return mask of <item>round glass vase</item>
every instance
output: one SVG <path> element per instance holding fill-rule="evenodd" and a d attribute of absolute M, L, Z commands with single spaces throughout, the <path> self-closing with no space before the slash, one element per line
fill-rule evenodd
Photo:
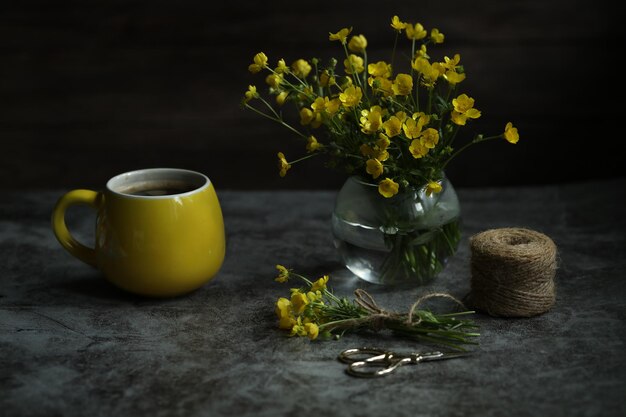
<path fill-rule="evenodd" d="M 456 251 L 460 238 L 460 205 L 454 188 L 445 176 L 440 182 L 442 189 L 440 193 L 426 194 L 425 187 L 408 187 L 391 198 L 386 198 L 379 194 L 377 185 L 367 182 L 358 176 L 348 178 L 337 195 L 332 220 L 332 228 L 335 245 L 347 268 L 363 280 L 376 284 L 421 286 L 430 283 L 444 268 L 448 260 Z"/>

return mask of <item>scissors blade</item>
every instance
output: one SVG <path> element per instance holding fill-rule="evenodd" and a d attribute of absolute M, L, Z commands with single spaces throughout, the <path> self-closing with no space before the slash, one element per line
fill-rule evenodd
<path fill-rule="evenodd" d="M 421 362 L 443 360 L 469 356 L 469 353 L 453 352 L 446 352 L 434 351 L 436 352 L 417 353 L 415 358 L 415 362 Z"/>

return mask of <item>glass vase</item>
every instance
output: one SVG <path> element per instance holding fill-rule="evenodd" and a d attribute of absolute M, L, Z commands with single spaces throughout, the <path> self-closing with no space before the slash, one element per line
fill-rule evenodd
<path fill-rule="evenodd" d="M 332 229 L 335 245 L 347 268 L 360 278 L 371 283 L 390 285 L 409 285 L 418 286 L 428 284 L 443 270 L 448 260 L 456 251 L 460 238 L 460 205 L 454 188 L 445 175 L 440 182 L 442 189 L 440 193 L 426 194 L 425 187 L 408 187 L 391 198 L 385 198 L 379 194 L 377 185 L 369 183 L 359 177 L 354 176 L 348 178 L 337 195 L 332 220 Z"/>

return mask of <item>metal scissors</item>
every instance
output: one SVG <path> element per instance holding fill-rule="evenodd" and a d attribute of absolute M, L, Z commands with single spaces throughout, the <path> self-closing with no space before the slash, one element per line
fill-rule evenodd
<path fill-rule="evenodd" d="M 346 349 L 339 354 L 338 359 L 342 362 L 349 364 L 346 371 L 350 375 L 358 377 L 379 377 L 384 376 L 393 372 L 401 366 L 408 364 L 417 364 L 423 362 L 450 359 L 469 355 L 466 353 L 449 353 L 438 351 L 426 352 L 424 353 L 414 352 L 407 354 L 399 354 L 395 352 L 377 348 L 362 347 L 358 348 Z"/>

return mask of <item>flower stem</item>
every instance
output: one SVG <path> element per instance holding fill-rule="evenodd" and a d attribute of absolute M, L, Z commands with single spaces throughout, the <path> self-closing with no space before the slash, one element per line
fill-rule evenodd
<path fill-rule="evenodd" d="M 261 111 L 254 107 L 249 105 L 248 103 L 244 103 L 244 106 L 249 109 L 266 118 L 282 125 L 298 135 L 299 136 L 306 139 L 309 137 L 304 134 L 282 120 L 279 116 L 275 117 Z"/>
<path fill-rule="evenodd" d="M 503 137 L 503 135 L 495 135 L 497 136 L 484 137 L 478 136 L 453 153 L 443 164 L 440 169 L 443 170 L 450 161 L 457 156 L 463 151 L 472 145 L 489 140 L 497 139 Z"/>
<path fill-rule="evenodd" d="M 393 71 L 395 57 L 396 49 L 399 36 L 400 32 L 396 30 L 396 34 L 393 46 L 391 59 L 390 63 L 391 62 L 392 69 Z"/>

